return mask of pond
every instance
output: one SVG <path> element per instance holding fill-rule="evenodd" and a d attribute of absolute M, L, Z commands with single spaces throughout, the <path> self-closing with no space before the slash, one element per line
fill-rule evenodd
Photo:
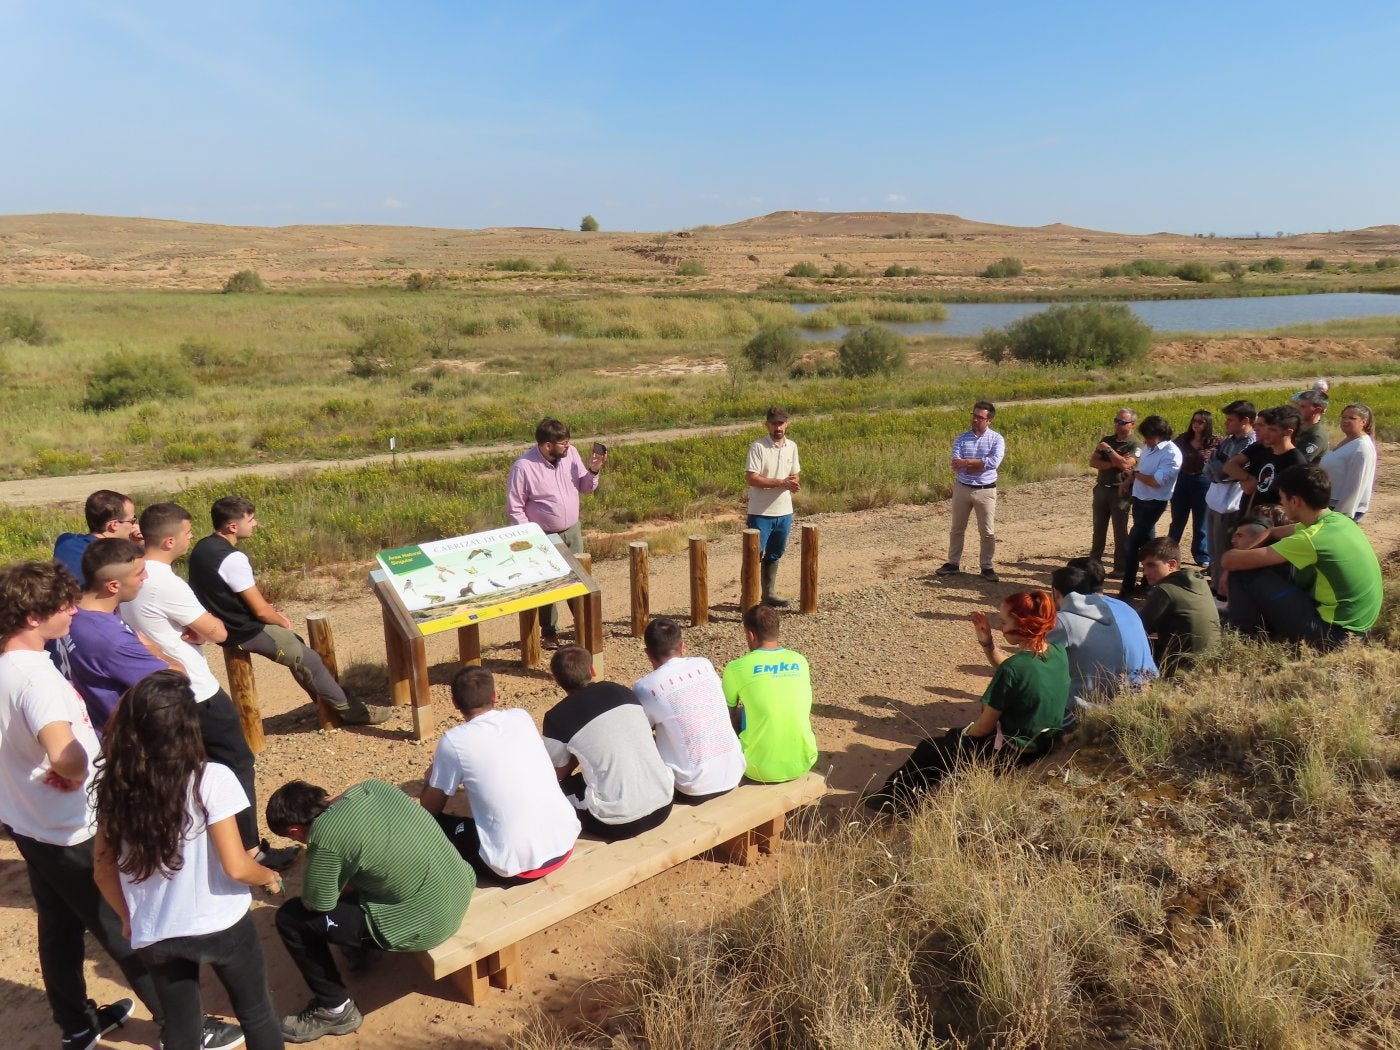
<path fill-rule="evenodd" d="M 1125 305 L 1157 331 L 1213 333 L 1269 329 L 1285 326 L 1373 316 L 1400 316 L 1400 296 L 1374 293 L 1331 293 L 1321 294 L 1208 299 L 1129 301 Z M 1016 320 L 1059 304 L 1029 302 L 946 304 L 948 316 L 944 321 L 912 322 L 879 322 L 883 326 L 907 335 L 933 334 L 963 336 L 980 334 L 987 328 L 1001 328 Z M 811 340 L 841 339 L 847 329 L 842 327 L 820 331 L 801 329 L 804 338 Z M 794 309 L 803 314 L 821 310 L 825 304 L 794 304 Z"/>

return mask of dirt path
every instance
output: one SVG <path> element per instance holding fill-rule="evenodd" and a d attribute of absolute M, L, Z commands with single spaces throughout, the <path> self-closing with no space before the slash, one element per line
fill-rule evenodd
<path fill-rule="evenodd" d="M 390 463 L 394 457 L 388 453 L 356 458 L 257 463 L 199 469 L 162 469 L 28 479 L 0 482 L 0 502 L 12 506 L 50 506 L 81 507 L 88 494 L 102 487 L 132 494 L 175 491 L 187 485 L 208 481 L 227 480 L 246 474 L 276 477 L 335 468 L 356 468 Z M 639 431 L 598 437 L 609 446 L 620 446 L 742 432 L 754 428 L 753 421 L 732 424 Z M 402 460 L 462 460 L 516 453 L 524 446 L 516 442 L 401 453 Z M 1151 391 L 1153 397 L 1228 395 L 1244 385 L 1274 389 L 1296 388 L 1300 382 L 1297 378 L 1248 384 L 1222 383 Z M 1116 393 L 1008 401 L 1000 407 L 1131 400 L 1139 395 Z M 1347 375 L 1346 383 L 1373 384 L 1395 378 L 1390 375 Z"/>
<path fill-rule="evenodd" d="M 784 617 L 783 641 L 810 657 L 817 694 L 814 723 L 831 789 L 825 810 L 838 818 L 864 785 L 883 777 L 920 734 L 967 721 L 990 674 L 967 625 L 970 610 L 993 607 L 1002 594 L 1045 584 L 1049 571 L 1086 549 L 1089 529 L 1088 476 L 1007 488 L 999 497 L 998 563 L 1003 583 L 993 586 L 972 575 L 935 579 L 929 572 L 945 558 L 949 508 L 947 503 L 805 518 L 821 529 L 821 603 L 817 615 Z M 566 1022 L 597 1012 L 588 982 L 610 971 L 633 930 L 658 916 L 700 924 L 771 887 L 783 858 L 738 869 L 706 860 L 688 862 L 527 941 L 523 982 L 477 1009 L 459 1002 L 448 982 L 431 983 L 412 959 L 385 955 L 348 980 L 367 1021 L 345 1048 L 504 1047 L 522 1022 L 538 1011 Z M 255 667 L 268 738 L 257 772 L 261 799 L 289 778 L 302 777 L 335 790 L 374 775 L 418 792 L 436 740 L 413 742 L 407 709 L 380 728 L 320 733 L 306 700 L 283 670 L 260 660 Z M 0 839 L 0 1014 L 7 1018 L 7 1046 L 40 1047 L 54 1043 L 37 966 L 34 917 L 24 870 L 11 841 Z M 710 626 L 686 630 L 686 649 L 719 665 L 739 655 L 743 644 L 738 619 L 739 540 L 729 536 L 710 543 L 710 593 L 715 605 Z M 377 604 L 354 587 L 320 609 L 331 614 L 343 677 L 349 682 L 382 682 L 383 640 Z M 496 673 L 502 702 L 541 717 L 559 694 L 545 674 L 520 670 L 510 622 L 492 621 L 483 628 L 486 665 Z M 597 565 L 611 638 L 603 658 L 603 675 L 629 684 L 647 670 L 639 641 L 628 637 L 625 560 Z M 307 995 L 272 926 L 273 907 L 261 897 L 253 908 L 279 1011 L 300 1010 Z M 682 555 L 651 557 L 651 610 L 688 621 L 687 559 Z M 1400 545 L 1400 479 L 1387 470 L 1363 526 L 1382 553 Z M 456 723 L 446 691 L 456 657 L 451 634 L 427 640 L 434 707 L 440 730 Z M 126 993 L 108 959 L 89 958 L 90 992 L 104 1002 Z M 105 1046 L 154 1046 L 157 1034 L 148 1020 L 135 1020 Z M 206 1007 L 227 1013 L 223 991 L 206 979 Z M 796 590 L 797 558 L 783 562 L 781 587 Z M 313 606 L 289 606 L 286 610 L 299 625 Z M 1395 463 L 1400 446 L 1387 445 L 1381 462 Z M 288 891 L 299 889 L 300 865 L 292 870 Z M 210 657 L 222 677 L 217 649 Z"/>

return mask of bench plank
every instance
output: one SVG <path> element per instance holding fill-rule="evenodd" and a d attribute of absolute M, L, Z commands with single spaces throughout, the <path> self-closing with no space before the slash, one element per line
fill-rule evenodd
<path fill-rule="evenodd" d="M 581 839 L 567 864 L 528 887 L 482 887 L 474 895 L 460 931 L 443 944 L 419 954 L 425 968 L 436 980 L 463 971 L 476 971 L 478 962 L 684 861 L 742 836 L 757 848 L 745 851 L 745 863 L 754 858 L 748 853 L 773 852 L 787 812 L 820 799 L 827 789 L 822 775 L 813 773 L 788 783 L 771 785 L 744 783 L 728 794 L 696 806 L 676 806 L 664 824 L 629 840 L 610 844 Z M 489 969 L 459 985 L 476 989 L 493 970 Z"/>

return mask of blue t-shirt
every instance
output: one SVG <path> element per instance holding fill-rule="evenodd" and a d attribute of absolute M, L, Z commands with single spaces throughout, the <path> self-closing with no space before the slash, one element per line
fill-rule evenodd
<path fill-rule="evenodd" d="M 82 558 L 87 548 L 96 538 L 91 534 L 62 533 L 55 542 L 53 556 L 70 570 L 81 586 L 86 585 L 81 569 Z"/>
<path fill-rule="evenodd" d="M 151 673 L 167 669 L 168 665 L 151 654 L 118 614 L 78 608 L 74 615 L 69 634 L 58 643 L 63 646 L 68 676 L 86 704 L 92 724 L 101 733 L 125 690 Z"/>

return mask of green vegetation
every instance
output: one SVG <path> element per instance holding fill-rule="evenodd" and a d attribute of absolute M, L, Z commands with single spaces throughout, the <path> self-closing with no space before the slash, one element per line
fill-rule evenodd
<path fill-rule="evenodd" d="M 1001 279 L 1021 276 L 1024 270 L 1023 263 L 1018 257 L 1006 256 L 988 266 L 980 275 L 985 278 Z"/>
<path fill-rule="evenodd" d="M 1287 270 L 1287 264 L 1285 259 L 1275 256 L 1250 264 L 1249 269 L 1254 272 L 1269 273 L 1273 274 L 1282 273 Z"/>
<path fill-rule="evenodd" d="M 265 285 L 261 277 L 255 270 L 245 269 L 232 274 L 224 283 L 222 290 L 224 294 L 256 293 L 265 291 Z"/>
<path fill-rule="evenodd" d="M 1165 277 L 1171 275 L 1172 266 L 1167 262 L 1140 259 L 1131 261 L 1115 266 L 1106 266 L 1101 269 L 1100 274 L 1103 278 L 1122 277 Z"/>
<path fill-rule="evenodd" d="M 369 329 L 350 353 L 350 374 L 362 378 L 402 375 L 422 361 L 425 355 L 423 335 L 411 324 L 400 321 L 377 324 Z"/>
<path fill-rule="evenodd" d="M 1146 356 L 1151 344 L 1152 329 L 1123 304 L 1089 304 L 1055 306 L 1021 319 L 1001 330 L 988 330 L 979 342 L 979 351 L 986 360 L 998 363 L 1008 358 L 1041 364 L 1096 366 L 1110 367 L 1136 362 Z"/>
<path fill-rule="evenodd" d="M 583 216 L 578 229 L 582 232 L 597 232 L 600 228 L 598 220 L 590 214 Z"/>
<path fill-rule="evenodd" d="M 796 278 L 815 279 L 821 277 L 821 272 L 817 265 L 811 262 L 804 261 L 795 264 L 786 271 L 786 276 Z"/>
<path fill-rule="evenodd" d="M 764 327 L 743 346 L 741 353 L 743 358 L 752 369 L 761 372 L 778 372 L 787 373 L 797 361 L 801 352 L 802 342 L 797 330 L 789 325 Z"/>
<path fill-rule="evenodd" d="M 506 272 L 534 272 L 540 268 L 530 259 L 516 257 L 496 260 L 488 265 L 495 270 Z"/>
<path fill-rule="evenodd" d="M 831 279 L 847 279 L 862 276 L 861 272 L 851 267 L 844 263 L 838 263 L 832 267 L 826 276 Z"/>
<path fill-rule="evenodd" d="M 838 349 L 839 372 L 848 379 L 857 379 L 879 375 L 889 377 L 903 371 L 907 364 L 907 351 L 903 337 L 888 328 L 871 326 L 851 329 L 842 340 Z"/>
<path fill-rule="evenodd" d="M 1327 269 L 1327 264 L 1325 259 L 1318 257 L 1314 257 L 1305 264 L 1305 270 L 1312 271 L 1321 271 Z"/>
<path fill-rule="evenodd" d="M 917 267 L 902 267 L 896 264 L 892 264 L 883 272 L 883 276 L 888 277 L 910 277 L 922 275 L 923 271 Z"/>
<path fill-rule="evenodd" d="M 437 290 L 443 287 L 444 281 L 441 274 L 426 274 L 415 271 L 406 278 L 404 287 L 406 291 L 415 292 L 433 290 Z"/>
<path fill-rule="evenodd" d="M 676 275 L 685 277 L 706 276 L 709 272 L 699 260 L 693 259 L 685 259 L 680 262 L 676 269 Z"/>
<path fill-rule="evenodd" d="M 14 309 L 0 310 L 0 346 L 10 341 L 16 341 L 29 346 L 44 346 L 59 342 L 61 338 L 49 328 L 42 315 L 37 310 L 27 313 Z"/>
<path fill-rule="evenodd" d="M 1395 257 L 1384 257 L 1377 260 L 1374 267 L 1378 271 L 1387 271 L 1395 269 L 1400 266 L 1400 260 Z"/>
<path fill-rule="evenodd" d="M 1230 260 L 1221 265 L 1221 271 L 1230 277 L 1232 281 L 1239 282 L 1243 281 L 1248 271 L 1244 264 L 1236 260 Z"/>
<path fill-rule="evenodd" d="M 552 260 L 547 269 L 552 273 L 571 273 L 576 272 L 575 269 L 564 256 L 559 255 Z"/>
<path fill-rule="evenodd" d="M 163 355 L 143 354 L 130 354 L 123 349 L 107 357 L 89 377 L 83 407 L 93 412 L 105 412 L 143 402 L 188 397 L 194 393 L 194 385 L 175 361 Z"/>
<path fill-rule="evenodd" d="M 1181 264 L 1172 270 L 1172 276 L 1184 281 L 1203 284 L 1212 282 L 1214 278 L 1214 271 L 1208 264 L 1197 261 L 1192 261 Z"/>

